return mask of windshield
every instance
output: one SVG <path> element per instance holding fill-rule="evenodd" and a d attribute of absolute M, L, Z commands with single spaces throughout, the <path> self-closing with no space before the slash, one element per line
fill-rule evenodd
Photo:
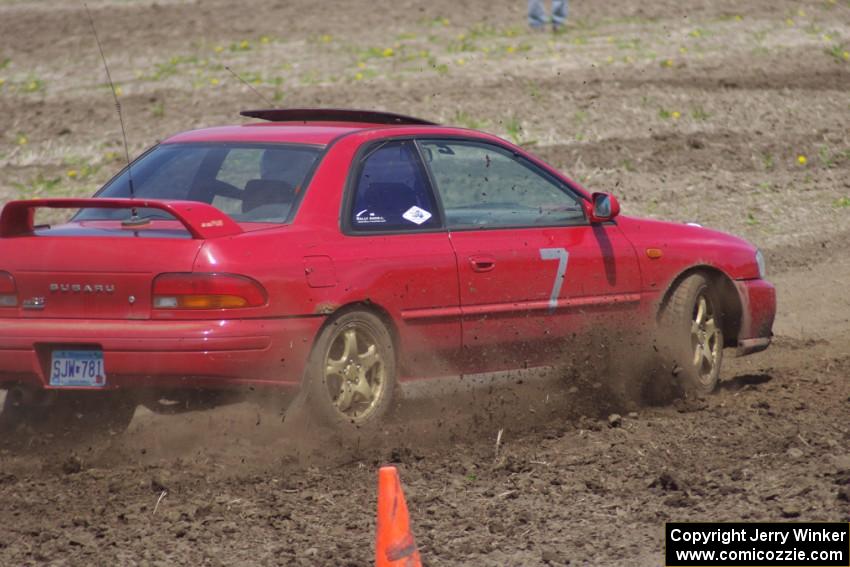
<path fill-rule="evenodd" d="M 158 146 L 132 164 L 132 174 L 135 198 L 196 201 L 211 204 L 238 222 L 260 222 L 283 223 L 288 222 L 316 165 L 321 148 L 316 146 L 284 144 L 259 144 L 216 143 L 212 144 L 166 144 Z M 126 169 L 95 195 L 100 198 L 128 198 L 130 193 Z M 74 220 L 124 220 L 132 213 L 127 209 L 83 209 Z M 173 218 L 162 210 L 139 208 L 138 215 L 143 218 L 168 219 Z"/>

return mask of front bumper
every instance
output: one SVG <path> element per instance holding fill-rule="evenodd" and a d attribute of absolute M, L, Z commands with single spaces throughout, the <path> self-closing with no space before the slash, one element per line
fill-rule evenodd
<path fill-rule="evenodd" d="M 98 348 L 103 351 L 106 374 L 106 389 L 142 388 L 225 388 L 229 386 L 294 386 L 300 383 L 313 340 L 323 321 L 322 317 L 296 317 L 275 319 L 231 319 L 190 321 L 126 320 L 0 319 L 0 386 L 15 383 L 50 389 L 48 369 L 52 350 L 59 348 Z"/>
<path fill-rule="evenodd" d="M 776 294 L 774 286 L 765 280 L 761 279 L 741 280 L 735 282 L 741 301 L 742 312 L 741 317 L 741 325 L 738 336 L 737 354 L 741 356 L 761 351 L 768 347 L 773 336 L 772 328 L 776 312 Z"/>

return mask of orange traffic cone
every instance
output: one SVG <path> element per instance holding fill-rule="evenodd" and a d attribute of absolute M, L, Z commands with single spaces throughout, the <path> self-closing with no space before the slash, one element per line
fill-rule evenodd
<path fill-rule="evenodd" d="M 408 511 L 396 467 L 387 466 L 379 468 L 376 550 L 376 567 L 422 567 L 421 559 L 413 536 L 410 530 Z"/>

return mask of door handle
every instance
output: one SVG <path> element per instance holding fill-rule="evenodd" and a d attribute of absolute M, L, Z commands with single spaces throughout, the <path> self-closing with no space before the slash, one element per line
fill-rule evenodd
<path fill-rule="evenodd" d="M 495 266 L 495 258 L 488 256 L 473 256 L 468 258 L 473 271 L 478 272 L 487 272 L 493 270 Z"/>

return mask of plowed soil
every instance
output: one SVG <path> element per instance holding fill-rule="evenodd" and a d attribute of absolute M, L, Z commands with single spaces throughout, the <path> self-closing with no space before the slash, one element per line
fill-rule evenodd
<path fill-rule="evenodd" d="M 176 416 L 161 416 L 139 409 L 128 432 L 92 442 L 21 435 L 0 441 L 0 565 L 370 565 L 373 551 L 376 467 L 391 462 L 399 466 L 418 543 L 427 565 L 661 565 L 664 521 L 850 520 L 850 175 L 850 1 L 616 0 L 572 3 L 566 34 L 530 33 L 524 26 L 524 2 L 376 0 L 327 3 L 304 0 L 265 2 L 104 0 L 90 3 L 121 99 L 133 155 L 177 130 L 239 121 L 238 109 L 269 106 L 223 67 L 227 64 L 273 104 L 379 108 L 494 132 L 525 145 L 593 190 L 616 192 L 626 214 L 699 223 L 745 236 L 763 249 L 780 298 L 775 343 L 765 352 L 737 360 L 728 352 L 720 390 L 709 397 L 650 407 L 616 404 L 601 375 L 576 377 L 556 371 L 458 378 L 413 385 L 384 433 L 369 439 L 340 439 L 287 418 L 283 409 L 250 403 Z M 0 0 L 0 198 L 89 194 L 121 166 L 120 131 L 88 20 L 77 2 Z"/>

